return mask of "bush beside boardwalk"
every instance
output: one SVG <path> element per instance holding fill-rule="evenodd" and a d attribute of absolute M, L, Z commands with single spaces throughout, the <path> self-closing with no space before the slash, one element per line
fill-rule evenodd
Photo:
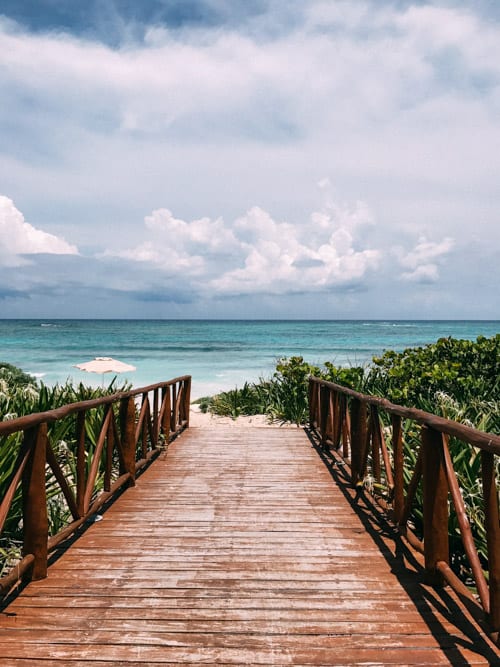
<path fill-rule="evenodd" d="M 14 419 L 31 413 L 48 411 L 68 404 L 92 399 L 128 389 L 128 385 L 116 386 L 114 379 L 107 388 L 94 388 L 86 386 L 81 383 L 74 385 L 70 382 L 52 387 L 37 382 L 35 378 L 7 363 L 0 363 L 0 420 Z M 61 420 L 50 424 L 49 431 L 60 465 L 70 486 L 76 484 L 76 434 L 74 430 L 74 420 Z M 19 558 L 21 543 L 21 526 L 22 506 L 21 489 L 18 488 L 0 538 L 0 574 Z M 47 491 L 50 534 L 55 534 L 69 522 L 70 513 L 59 487 L 53 476 L 47 478 Z M 0 438 L 0 499 L 4 496 L 22 439 L 22 432 Z M 95 447 L 102 423 L 103 412 L 95 411 L 95 418 L 87 421 L 87 450 Z"/>
<path fill-rule="evenodd" d="M 357 366 L 343 367 L 327 362 L 321 367 L 304 361 L 303 357 L 297 356 L 278 360 L 275 372 L 270 378 L 199 400 L 201 409 L 216 414 L 236 417 L 240 415 L 267 414 L 270 419 L 294 422 L 298 424 L 306 423 L 308 415 L 308 395 L 307 382 L 310 375 L 340 384 L 361 392 L 385 397 L 393 402 L 421 409 L 466 423 L 482 430 L 498 431 L 500 426 L 500 333 L 491 338 L 478 337 L 476 341 L 442 338 L 435 343 L 415 348 L 408 348 L 402 352 L 386 351 L 382 356 L 373 358 L 372 363 L 364 367 Z"/>

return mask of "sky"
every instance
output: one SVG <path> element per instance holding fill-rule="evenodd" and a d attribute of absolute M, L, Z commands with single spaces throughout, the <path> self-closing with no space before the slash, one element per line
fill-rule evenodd
<path fill-rule="evenodd" d="M 495 1 L 297 0 L 115 0 L 0 0 L 0 316 L 8 318 L 147 318 L 500 319 L 500 3 Z"/>

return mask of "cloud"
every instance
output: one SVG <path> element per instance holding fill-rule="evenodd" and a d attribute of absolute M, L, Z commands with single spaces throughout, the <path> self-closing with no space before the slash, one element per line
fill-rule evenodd
<path fill-rule="evenodd" d="M 185 221 L 174 217 L 168 209 L 160 209 L 145 217 L 145 232 L 147 239 L 134 248 L 122 250 L 108 249 L 103 256 L 124 258 L 137 262 L 153 264 L 166 274 L 178 273 L 193 281 L 200 293 L 209 290 L 218 295 L 232 295 L 257 293 L 282 294 L 350 287 L 364 280 L 367 273 L 377 267 L 381 255 L 380 250 L 360 247 L 359 231 L 374 221 L 366 205 L 359 202 L 351 208 L 329 201 L 323 209 L 314 213 L 304 223 L 278 222 L 264 209 L 254 206 L 243 216 L 228 224 L 221 217 L 213 220 L 207 217 L 191 221 Z"/>
<path fill-rule="evenodd" d="M 26 299 L 27 295 L 23 292 L 24 291 L 1 287 L 0 290 L 0 301 L 4 300 L 13 299 Z"/>
<path fill-rule="evenodd" d="M 233 294 L 260 292 L 274 294 L 284 294 L 298 292 L 313 292 L 350 286 L 363 280 L 369 271 L 377 267 L 381 253 L 375 249 L 357 249 L 351 230 L 358 226 L 360 214 L 357 207 L 353 212 L 334 205 L 313 214 L 306 224 L 296 225 L 286 222 L 277 222 L 265 211 L 258 207 L 252 208 L 246 215 L 235 222 L 234 228 L 246 250 L 244 265 L 223 273 L 212 281 L 211 285 L 219 292 Z"/>
<path fill-rule="evenodd" d="M 41 229 L 63 229 L 69 250 L 89 255 L 77 266 L 89 267 L 124 295 L 162 294 L 156 283 L 188 288 L 184 299 L 206 304 L 211 298 L 254 297 L 248 317 L 275 312 L 276 301 L 294 313 L 304 288 L 315 294 L 352 294 L 352 313 L 376 310 L 375 298 L 385 309 L 387 284 L 399 288 L 409 304 L 426 282 L 425 294 L 441 298 L 447 277 L 443 270 L 451 248 L 437 252 L 448 239 L 460 239 L 453 250 L 460 273 L 449 287 L 445 314 L 462 304 L 465 285 L 486 257 L 484 245 L 468 253 L 474 234 L 500 246 L 498 173 L 500 166 L 500 40 L 499 13 L 481 3 L 356 0 L 293 2 L 262 0 L 248 8 L 222 0 L 144 2 L 139 8 L 124 1 L 104 0 L 83 11 L 66 2 L 51 4 L 54 23 L 32 3 L 10 14 L 21 23 L 0 19 L 0 186 L 36 224 L 37 240 L 28 242 L 25 232 L 1 234 L 1 262 L 19 265 L 27 260 L 26 247 L 57 247 Z M 500 269 L 495 263 L 479 299 L 490 316 Z M 327 179 L 321 181 L 326 203 L 318 207 L 314 183 L 327 174 L 350 205 L 340 204 Z M 43 279 L 24 264 L 23 277 L 33 286 Z M 60 272 L 63 256 L 51 255 L 47 265 Z M 30 254 L 31 267 L 41 267 L 40 257 Z M 60 288 L 71 280 L 60 273 Z M 24 250 L 11 246 L 18 237 Z M 83 287 L 90 275 L 78 275 Z"/>
<path fill-rule="evenodd" d="M 6 316 L 15 317 L 27 312 L 33 317 L 110 317 L 256 317 L 297 317 L 324 316 L 346 317 L 359 316 L 359 299 L 370 295 L 371 307 L 363 307 L 363 317 L 411 316 L 411 304 L 418 304 L 420 314 L 439 312 L 439 295 L 449 299 L 450 279 L 439 277 L 439 270 L 454 245 L 450 237 L 434 242 L 421 237 L 413 246 L 395 248 L 391 253 L 368 239 L 378 224 L 367 205 L 361 202 L 350 205 L 334 201 L 328 189 L 324 205 L 300 222 L 279 221 L 263 208 L 255 206 L 229 223 L 220 218 L 198 218 L 190 221 L 177 218 L 167 209 L 159 209 L 146 216 L 140 234 L 144 238 L 136 247 L 99 252 L 94 255 L 41 253 L 29 255 L 30 262 L 15 271 L 0 262 L 1 299 Z M 389 287 L 395 296 L 393 309 L 380 305 Z M 425 297 L 421 285 L 428 284 L 430 290 L 439 278 L 439 288 Z M 475 317 L 482 311 L 471 303 Z M 494 257 L 488 265 L 498 265 Z M 397 267 L 404 268 L 403 277 Z"/>
<path fill-rule="evenodd" d="M 178 139 L 210 142 L 237 136 L 256 141 L 296 141 L 330 127 L 334 132 L 338 123 L 355 124 L 360 120 L 378 120 L 401 109 L 416 109 L 435 95 L 448 94 L 460 97 L 475 90 L 479 79 L 492 90 L 496 89 L 499 71 L 498 27 L 488 27 L 466 10 L 411 6 L 403 11 L 366 2 L 346 3 L 311 2 L 285 32 L 246 31 L 244 26 L 221 28 L 214 26 L 181 31 L 157 24 L 146 28 L 143 40 L 136 41 L 124 31 L 123 42 L 115 47 L 66 33 L 28 34 L 5 23 L 0 25 L 3 89 L 9 104 L 20 104 L 27 96 L 44 110 L 42 125 L 53 116 L 64 116 L 64 122 L 90 128 L 93 132 L 108 131 L 149 137 L 168 136 Z M 455 59 L 466 77 L 458 91 L 456 77 L 449 77 Z M 256 18 L 261 29 L 269 19 L 269 7 Z M 29 107 L 25 106 L 23 116 L 30 116 Z"/>
<path fill-rule="evenodd" d="M 399 264 L 409 270 L 407 270 L 400 275 L 403 280 L 421 283 L 435 283 L 439 278 L 438 263 L 451 251 L 454 245 L 454 239 L 447 237 L 439 242 L 428 241 L 425 237 L 422 237 L 411 251 L 405 253 L 400 250 L 395 253 L 399 255 Z"/>
<path fill-rule="evenodd" d="M 226 228 L 222 219 L 212 220 L 206 217 L 188 222 L 175 218 L 169 209 L 157 209 L 150 215 L 145 217 L 145 228 L 149 238 L 133 249 L 118 250 L 108 249 L 102 256 L 119 257 L 140 262 L 147 262 L 158 267 L 163 271 L 172 274 L 180 272 L 186 276 L 203 278 L 210 269 L 209 264 L 214 261 L 220 261 L 224 257 L 228 258 L 239 251 L 239 245 L 231 230 Z"/>
<path fill-rule="evenodd" d="M 0 194 L 0 264 L 7 266 L 22 266 L 28 262 L 25 256 L 44 253 L 53 254 L 78 254 L 76 246 L 67 243 L 64 239 L 36 228 L 24 220 L 24 216 L 15 206 L 12 200 Z"/>

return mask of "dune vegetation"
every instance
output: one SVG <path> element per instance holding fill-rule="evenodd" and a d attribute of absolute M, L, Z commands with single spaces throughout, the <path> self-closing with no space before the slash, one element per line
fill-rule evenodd
<path fill-rule="evenodd" d="M 308 363 L 300 356 L 278 359 L 273 375 L 256 383 L 246 383 L 241 387 L 199 400 L 201 409 L 216 414 L 236 417 L 240 415 L 267 414 L 270 419 L 284 422 L 305 423 L 308 417 L 308 379 L 311 375 L 346 386 L 361 392 L 385 397 L 395 403 L 418 408 L 472 425 L 483 430 L 498 430 L 500 423 L 500 334 L 490 338 L 478 337 L 476 341 L 443 338 L 434 343 L 400 352 L 388 351 L 365 366 L 338 366 L 328 361 L 321 365 Z"/>
<path fill-rule="evenodd" d="M 69 382 L 49 387 L 12 365 L 0 362 L 0 421 L 9 420 L 33 413 L 51 410 L 67 404 L 97 398 L 106 394 L 111 394 L 128 387 L 117 387 L 114 380 L 105 388 L 93 388 L 80 383 L 75 385 Z M 76 483 L 76 442 L 75 419 L 67 418 L 49 424 L 49 437 L 66 478 L 73 487 Z M 21 489 L 19 486 L 0 537 L 0 574 L 19 558 L 22 540 L 22 504 Z M 55 534 L 68 523 L 70 516 L 69 510 L 53 474 L 47 471 L 47 490 L 49 525 L 50 534 Z M 22 440 L 22 432 L 0 438 L 0 500 L 4 497 Z M 87 458 L 89 462 L 102 425 L 104 410 L 94 410 L 86 422 L 86 436 Z M 103 485 L 103 476 L 95 482 L 98 489 Z"/>

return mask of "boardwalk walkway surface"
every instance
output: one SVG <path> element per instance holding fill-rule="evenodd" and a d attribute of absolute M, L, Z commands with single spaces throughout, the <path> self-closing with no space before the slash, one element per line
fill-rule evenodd
<path fill-rule="evenodd" d="M 353 497 L 338 465 L 328 469 L 302 430 L 271 428 L 236 429 L 220 426 L 213 429 L 192 428 L 183 433 L 140 479 L 50 567 L 48 579 L 30 584 L 0 615 L 0 664 L 4 667 L 34 667 L 38 665 L 104 667 L 177 664 L 233 665 L 498 664 L 498 654 L 489 642 L 458 609 L 456 598 L 446 589 L 438 593 L 423 585 L 419 566 L 383 522 L 377 522 L 365 501 Z"/>

